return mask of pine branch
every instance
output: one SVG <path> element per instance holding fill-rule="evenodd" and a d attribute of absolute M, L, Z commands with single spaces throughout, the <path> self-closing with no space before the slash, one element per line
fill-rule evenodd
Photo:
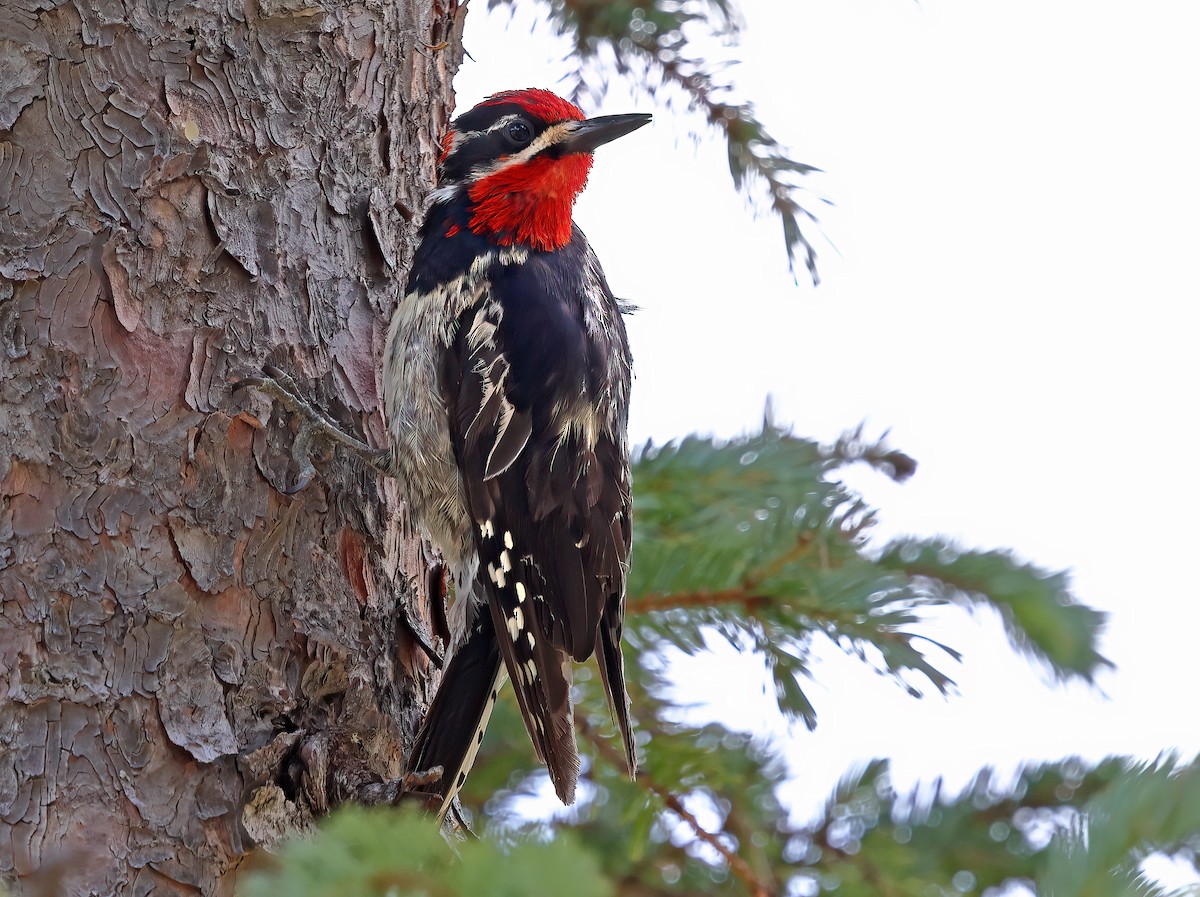
<path fill-rule="evenodd" d="M 747 614 L 753 615 L 760 608 L 773 600 L 766 596 L 750 594 L 740 587 L 713 592 L 700 592 L 676 594 L 653 594 L 627 597 L 627 614 L 640 614 L 667 610 L 706 607 L 710 608 L 733 604 L 739 605 Z"/>
<path fill-rule="evenodd" d="M 729 166 L 735 189 L 753 199 L 757 198 L 753 188 L 760 182 L 770 209 L 780 220 L 790 269 L 794 272 L 797 256 L 803 254 L 805 265 L 814 286 L 820 284 L 816 249 L 800 223 L 802 218 L 819 226 L 819 218 L 796 199 L 797 186 L 788 176 L 801 176 L 821 171 L 814 166 L 794 161 L 758 118 L 751 104 L 722 101 L 715 96 L 719 90 L 701 60 L 687 58 L 636 41 L 633 46 L 643 53 L 650 64 L 660 68 L 664 80 L 679 87 L 688 98 L 690 107 L 704 115 L 709 125 L 723 134 L 727 143 Z"/>
<path fill-rule="evenodd" d="M 744 883 L 754 897 L 779 897 L 778 888 L 769 886 L 760 879 L 744 858 L 723 842 L 719 833 L 710 832 L 699 821 L 694 814 L 688 811 L 677 794 L 652 779 L 642 770 L 635 781 L 636 786 L 657 796 L 662 804 L 690 828 L 697 840 L 709 846 L 723 858 L 735 876 Z M 611 742 L 596 731 L 584 717 L 576 716 L 576 728 L 592 745 L 596 752 L 615 768 L 624 762 L 620 754 L 611 746 Z"/>
<path fill-rule="evenodd" d="M 963 552 L 938 539 L 909 539 L 875 553 L 866 540 L 877 513 L 834 478 L 846 465 L 863 462 L 898 480 L 911 474 L 916 462 L 878 440 L 866 440 L 859 429 L 827 448 L 771 428 L 725 444 L 693 437 L 664 447 L 647 446 L 635 457 L 635 540 L 639 548 L 629 583 L 627 632 L 642 651 L 669 644 L 691 654 L 704 649 L 707 635 L 717 632 L 739 649 L 750 647 L 762 653 L 772 668 L 780 710 L 812 727 L 817 718 L 798 680 L 806 675 L 812 638 L 817 632 L 916 695 L 915 672 L 943 694 L 954 684 L 941 666 L 945 658 L 959 660 L 958 652 L 920 634 L 927 609 L 951 604 L 992 607 L 1001 615 L 1013 646 L 1047 664 L 1056 676 L 1091 678 L 1107 661 L 1094 650 L 1103 616 L 1075 601 L 1063 577 L 1017 561 L 1005 552 Z"/>
<path fill-rule="evenodd" d="M 1174 756 L 1166 756 L 1153 763 L 1109 760 L 1119 768 L 1109 783 L 1086 803 L 1077 825 L 1060 832 L 1051 845 L 1038 878 L 1039 892 L 1061 897 L 1117 897 L 1133 888 L 1164 895 L 1162 888 L 1145 889 L 1136 865 L 1153 851 L 1185 854 L 1195 866 L 1200 845 L 1200 759 L 1179 767 Z"/>

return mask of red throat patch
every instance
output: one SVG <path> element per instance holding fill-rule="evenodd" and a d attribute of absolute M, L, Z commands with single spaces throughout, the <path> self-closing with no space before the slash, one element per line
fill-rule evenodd
<path fill-rule="evenodd" d="M 511 165 L 472 184 L 469 193 L 473 208 L 469 226 L 473 233 L 492 236 L 500 245 L 525 244 L 543 252 L 560 248 L 570 243 L 572 231 L 572 210 L 575 199 L 585 187 L 592 163 L 591 153 L 569 154 L 560 158 L 537 157 L 526 163 Z"/>

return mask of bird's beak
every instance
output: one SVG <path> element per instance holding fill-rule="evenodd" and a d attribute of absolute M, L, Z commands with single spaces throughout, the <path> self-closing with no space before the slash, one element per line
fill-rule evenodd
<path fill-rule="evenodd" d="M 595 117 L 576 123 L 566 138 L 559 143 L 559 151 L 565 153 L 589 153 L 600 146 L 627 134 L 649 123 L 653 116 L 643 113 L 626 114 Z"/>

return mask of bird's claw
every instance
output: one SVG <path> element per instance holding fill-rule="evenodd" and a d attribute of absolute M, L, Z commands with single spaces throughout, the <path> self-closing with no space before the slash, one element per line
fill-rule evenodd
<path fill-rule="evenodd" d="M 344 447 L 363 457 L 369 465 L 382 472 L 387 472 L 387 452 L 375 449 L 343 431 L 340 425 L 319 408 L 301 396 L 299 388 L 291 376 L 276 366 L 269 364 L 263 366 L 263 376 L 246 376 L 233 385 L 234 392 L 249 387 L 254 388 L 276 400 L 290 413 L 302 419 L 291 449 L 291 455 L 298 468 L 297 478 L 293 485 L 280 491 L 288 495 L 295 495 L 308 486 L 316 476 L 316 470 L 311 460 L 313 438 L 318 435 Z"/>
<path fill-rule="evenodd" d="M 414 771 L 407 773 L 400 779 L 368 783 L 358 787 L 358 796 L 361 801 L 369 805 L 387 804 L 395 805 L 405 798 L 416 798 L 424 802 L 441 798 L 435 792 L 421 790 L 440 781 L 444 773 L 443 767 L 439 765 L 427 770 Z"/>
<path fill-rule="evenodd" d="M 298 468 L 296 480 L 291 487 L 282 490 L 285 495 L 295 495 L 307 487 L 316 475 L 316 471 L 310 456 L 314 427 L 310 421 L 305 420 L 300 426 L 292 445 L 291 455 Z"/>

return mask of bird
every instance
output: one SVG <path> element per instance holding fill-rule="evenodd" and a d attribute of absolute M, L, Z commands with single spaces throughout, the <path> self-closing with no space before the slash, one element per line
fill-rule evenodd
<path fill-rule="evenodd" d="M 585 187 L 597 148 L 648 124 L 652 116 L 638 113 L 587 118 L 578 106 L 546 89 L 532 88 L 497 92 L 454 119 L 440 146 L 436 177 L 406 286 L 388 327 L 381 380 L 390 451 L 389 471 L 400 480 L 410 521 L 440 552 L 454 587 L 458 635 L 408 761 L 410 774 L 441 768 L 441 777 L 424 789 L 442 819 L 470 772 L 504 679 L 511 679 L 526 730 L 561 802 L 573 804 L 580 768 L 571 701 L 572 665 L 595 655 L 631 777 L 638 768 L 621 649 L 632 535 L 628 416 L 632 363 L 624 319 L 628 307 L 612 293 L 595 253 L 573 218 L 574 201 Z"/>

